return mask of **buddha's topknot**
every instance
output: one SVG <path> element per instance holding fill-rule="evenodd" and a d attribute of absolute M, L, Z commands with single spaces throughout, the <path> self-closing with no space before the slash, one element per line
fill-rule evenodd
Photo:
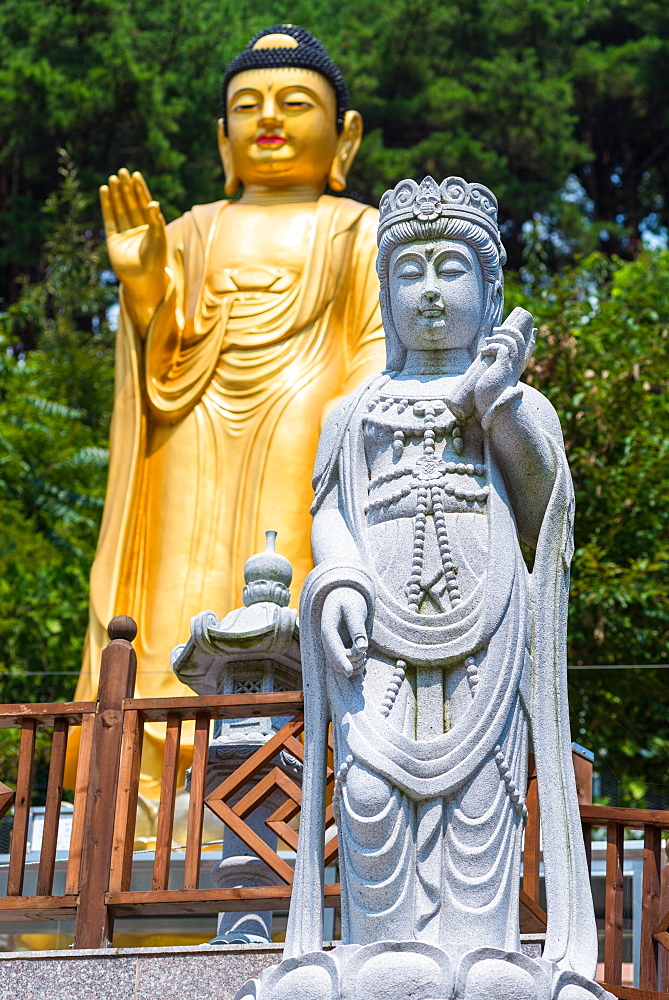
<path fill-rule="evenodd" d="M 245 49 L 230 62 L 226 69 L 222 86 L 222 114 L 223 126 L 227 131 L 226 112 L 226 98 L 228 85 L 233 76 L 245 70 L 289 67 L 312 70 L 325 77 L 334 89 L 336 101 L 336 120 L 337 130 L 341 131 L 345 114 L 349 107 L 349 90 L 340 69 L 329 57 L 324 47 L 315 37 L 305 30 L 293 25 L 273 25 L 259 32 L 250 40 Z M 254 49 L 253 47 L 262 37 L 274 34 L 288 35 L 296 40 L 298 46 L 287 48 L 264 48 Z"/>

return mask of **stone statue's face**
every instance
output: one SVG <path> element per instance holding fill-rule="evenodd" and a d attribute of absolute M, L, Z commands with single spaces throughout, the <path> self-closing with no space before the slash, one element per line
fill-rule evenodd
<path fill-rule="evenodd" d="M 400 340 L 407 350 L 469 349 L 475 342 L 484 314 L 485 302 L 484 281 L 480 265 L 475 253 L 467 244 L 459 241 L 433 240 L 398 246 L 391 254 L 389 262 L 389 290 L 393 321 Z"/>
<path fill-rule="evenodd" d="M 299 184 L 324 185 L 337 148 L 336 105 L 334 90 L 325 78 L 313 71 L 293 68 L 277 68 L 244 71 L 234 76 L 227 87 L 227 131 L 236 174 L 245 186 L 256 184 L 281 186 Z"/>

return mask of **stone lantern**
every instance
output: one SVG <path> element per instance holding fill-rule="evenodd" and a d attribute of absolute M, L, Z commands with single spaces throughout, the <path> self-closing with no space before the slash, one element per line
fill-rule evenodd
<path fill-rule="evenodd" d="M 214 611 L 204 611 L 191 619 L 191 636 L 187 642 L 174 648 L 171 655 L 172 668 L 180 680 L 200 695 L 269 693 L 302 689 L 297 611 L 289 608 L 292 567 L 288 560 L 275 551 L 277 531 L 269 530 L 266 534 L 266 549 L 248 558 L 244 571 L 243 607 L 233 610 L 220 621 Z M 210 740 L 205 795 L 209 794 L 286 723 L 287 718 L 249 718 L 217 720 Z M 225 829 L 223 859 L 212 868 L 212 880 L 217 887 L 281 885 L 280 878 L 229 829 Z M 267 942 L 270 938 L 272 913 L 265 911 L 256 913 L 223 913 L 219 915 L 217 934 L 212 943 L 237 944 Z M 278 838 L 267 829 L 265 821 L 283 800 L 271 794 L 246 820 L 248 826 L 275 851 Z M 274 767 L 279 767 L 300 784 L 302 768 L 299 761 L 283 750 L 232 799 L 233 804 Z"/>

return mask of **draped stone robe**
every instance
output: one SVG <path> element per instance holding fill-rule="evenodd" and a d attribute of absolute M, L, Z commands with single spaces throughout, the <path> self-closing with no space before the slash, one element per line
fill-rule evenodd
<path fill-rule="evenodd" d="M 257 267 L 233 270 L 218 263 L 218 250 L 228 202 L 199 206 L 169 226 L 168 290 L 143 343 L 121 298 L 122 312 L 117 341 L 115 403 L 111 431 L 109 483 L 98 548 L 92 571 L 89 632 L 76 699 L 94 698 L 107 623 L 114 614 L 128 613 L 138 621 L 137 697 L 168 697 L 188 692 L 170 670 L 170 649 L 189 635 L 190 617 L 208 607 L 221 616 L 235 606 L 246 558 L 263 547 L 266 528 L 277 528 L 280 548 L 294 566 L 293 591 L 296 596 L 312 565 L 309 536 L 310 477 L 325 407 L 380 367 L 383 347 L 375 270 L 377 211 L 347 199 L 322 196 L 316 204 L 301 258 L 278 268 Z M 148 725 L 143 762 L 142 792 L 155 799 L 160 793 L 163 728 Z M 187 726 L 182 739 L 186 766 L 190 739 Z"/>
<path fill-rule="evenodd" d="M 596 944 L 571 758 L 564 661 L 568 573 L 572 541 L 573 495 L 557 417 L 551 405 L 536 391 L 524 385 L 524 400 L 552 452 L 557 477 L 539 537 L 534 573 L 530 576 L 521 555 L 513 510 L 487 433 L 460 429 L 443 401 L 425 399 L 401 399 L 401 386 L 382 374 L 334 410 L 323 431 L 315 472 L 313 512 L 335 507 L 360 559 L 324 559 L 307 578 L 301 603 L 301 633 L 307 726 L 302 825 L 284 958 L 320 949 L 320 927 L 314 927 L 313 914 L 319 907 L 324 761 L 328 718 L 333 723 L 336 777 L 334 802 L 339 827 L 343 944 L 410 939 L 438 945 L 454 959 L 483 945 L 519 951 L 518 896 L 529 734 L 532 730 L 542 808 L 552 819 L 543 834 L 549 924 L 544 957 L 589 976 Z M 370 645 L 364 673 L 347 679 L 326 662 L 320 640 L 320 615 L 326 595 L 341 585 L 360 590 L 367 602 Z"/>

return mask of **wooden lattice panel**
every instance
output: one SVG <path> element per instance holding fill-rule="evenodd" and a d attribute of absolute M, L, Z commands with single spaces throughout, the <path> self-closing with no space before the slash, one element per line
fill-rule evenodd
<path fill-rule="evenodd" d="M 246 824 L 245 819 L 269 797 L 280 791 L 286 799 L 267 819 L 266 826 L 292 849 L 297 850 L 298 834 L 289 824 L 301 810 L 302 792 L 300 785 L 276 765 L 258 780 L 254 781 L 257 775 L 283 750 L 302 762 L 304 761 L 304 748 L 298 737 L 304 729 L 304 718 L 301 714 L 292 719 L 265 744 L 252 754 L 244 764 L 215 788 L 205 799 L 205 803 L 239 839 L 267 864 L 272 871 L 288 885 L 293 883 L 293 869 Z M 337 837 L 326 843 L 325 863 L 330 864 L 337 854 Z M 332 804 L 326 809 L 326 831 L 334 824 Z M 233 805 L 230 800 L 252 782 L 252 787 Z M 334 780 L 334 770 L 327 767 L 327 783 L 330 787 Z"/>

